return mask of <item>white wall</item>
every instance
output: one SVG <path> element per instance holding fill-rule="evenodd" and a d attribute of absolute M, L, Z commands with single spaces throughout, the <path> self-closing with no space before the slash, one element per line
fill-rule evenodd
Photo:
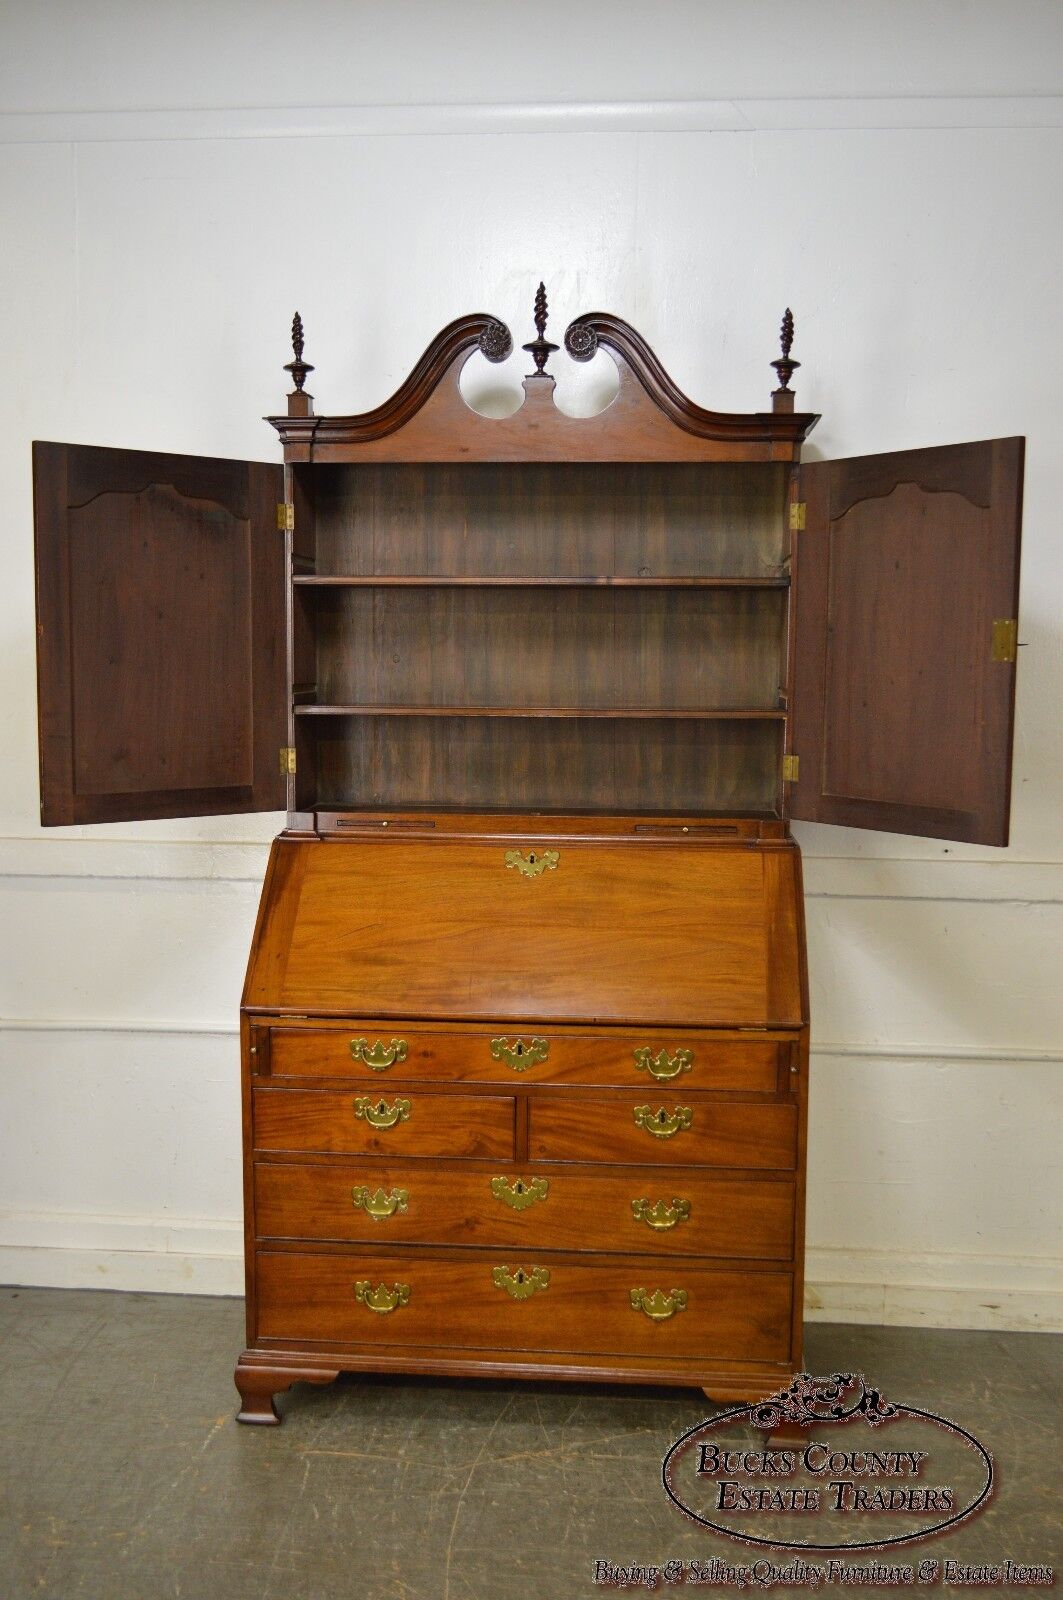
<path fill-rule="evenodd" d="M 1063 1208 L 1059 1203 L 1063 718 L 1059 304 L 1063 14 L 1053 3 L 585 4 L 259 4 L 0 6 L 0 292 L 4 313 L 0 456 L 5 493 L 0 621 L 0 1278 L 234 1292 L 241 1287 L 236 1005 L 273 816 L 40 831 L 37 796 L 29 440 L 35 437 L 276 460 L 263 413 L 281 408 L 290 313 L 303 312 L 319 412 L 369 407 L 390 392 L 440 325 L 471 308 L 495 311 L 528 338 L 532 290 L 546 277 L 557 330 L 582 309 L 613 309 L 642 330 L 682 387 L 709 406 L 751 410 L 767 405 L 778 316 L 788 302 L 797 313 L 798 405 L 823 412 L 813 457 L 1025 432 L 1028 454 L 1013 842 L 1007 853 L 810 826 L 797 829 L 806 853 L 815 1040 L 809 1197 L 810 1314 L 993 1327 L 1063 1326 Z M 573 404 L 584 377 L 559 364 Z"/>

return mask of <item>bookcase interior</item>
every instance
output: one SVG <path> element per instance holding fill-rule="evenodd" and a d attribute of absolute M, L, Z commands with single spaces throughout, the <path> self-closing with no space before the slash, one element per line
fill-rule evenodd
<path fill-rule="evenodd" d="M 295 467 L 296 536 L 293 547 L 293 692 L 301 803 L 307 810 L 415 806 L 778 814 L 786 707 L 790 537 L 786 513 L 790 470 L 784 463 L 508 463 L 377 464 Z"/>

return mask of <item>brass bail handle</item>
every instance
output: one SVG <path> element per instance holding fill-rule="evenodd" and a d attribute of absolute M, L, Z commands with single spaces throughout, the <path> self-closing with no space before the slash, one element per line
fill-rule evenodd
<path fill-rule="evenodd" d="M 354 1287 L 355 1297 L 367 1310 L 379 1314 L 388 1314 L 408 1304 L 411 1296 L 411 1285 L 396 1282 L 390 1289 L 385 1283 L 380 1283 L 374 1288 L 370 1280 L 359 1280 Z"/>
<path fill-rule="evenodd" d="M 673 1289 L 669 1293 L 657 1288 L 651 1295 L 645 1288 L 640 1287 L 630 1290 L 630 1302 L 632 1310 L 640 1312 L 653 1321 L 662 1321 L 667 1320 L 686 1309 L 688 1299 L 687 1292 L 681 1289 Z"/>
<path fill-rule="evenodd" d="M 393 1038 L 389 1045 L 382 1040 L 375 1041 L 371 1046 L 366 1038 L 358 1038 L 350 1041 L 349 1048 L 353 1060 L 360 1061 L 374 1071 L 384 1071 L 395 1063 L 405 1061 L 408 1053 L 408 1042 L 401 1038 Z"/>
<path fill-rule="evenodd" d="M 646 1071 L 656 1080 L 667 1081 L 691 1070 L 693 1063 L 693 1051 L 688 1048 L 679 1048 L 671 1055 L 663 1048 L 655 1053 L 649 1046 L 642 1046 L 633 1051 L 636 1070 Z"/>

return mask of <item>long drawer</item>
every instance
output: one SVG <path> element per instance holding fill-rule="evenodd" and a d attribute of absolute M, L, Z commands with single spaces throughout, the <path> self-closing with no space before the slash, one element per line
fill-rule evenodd
<path fill-rule="evenodd" d="M 445 1256 L 361 1254 L 352 1250 L 322 1254 L 260 1250 L 257 1255 L 257 1315 L 259 1338 L 368 1345 L 653 1356 L 704 1360 L 783 1361 L 789 1357 L 792 1279 L 788 1271 L 712 1269 L 679 1262 L 633 1260 L 630 1264 L 544 1263 L 527 1254 L 466 1252 Z"/>
<path fill-rule="evenodd" d="M 378 1084 L 370 1093 L 260 1087 L 253 1089 L 254 1147 L 259 1151 L 331 1152 L 380 1155 L 477 1157 L 511 1159 L 514 1152 L 514 1100 L 502 1095 L 450 1095 L 382 1089 Z"/>
<path fill-rule="evenodd" d="M 260 1238 L 326 1240 L 380 1244 L 470 1245 L 563 1250 L 790 1260 L 793 1251 L 794 1187 L 788 1180 L 732 1178 L 679 1169 L 632 1168 L 620 1174 L 600 1170 L 591 1175 L 543 1168 L 535 1171 L 442 1171 L 430 1164 L 257 1163 L 254 1176 L 256 1232 Z"/>
<path fill-rule="evenodd" d="M 535 1161 L 562 1161 L 681 1164 L 760 1169 L 793 1169 L 796 1160 L 797 1108 L 791 1103 L 723 1101 L 687 1096 L 673 1088 L 644 1097 L 618 1092 L 606 1097 L 540 1094 L 530 1099 L 529 1158 Z"/>
<path fill-rule="evenodd" d="M 373 1083 L 387 1078 L 578 1083 L 652 1087 L 655 1082 L 671 1082 L 707 1090 L 776 1093 L 781 1056 L 790 1046 L 775 1040 L 719 1039 L 708 1033 L 648 1029 L 628 1032 L 561 1031 L 541 1023 L 518 1023 L 488 1027 L 427 1027 L 417 1024 L 354 1020 L 343 1028 L 272 1026 L 266 1046 L 255 1046 L 262 1067 L 267 1053 L 272 1078 L 354 1078 Z"/>

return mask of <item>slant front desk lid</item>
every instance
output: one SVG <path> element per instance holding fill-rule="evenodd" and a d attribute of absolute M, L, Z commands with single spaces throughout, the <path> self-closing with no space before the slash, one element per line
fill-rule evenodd
<path fill-rule="evenodd" d="M 615 835 L 557 831 L 401 833 L 399 818 L 388 835 L 378 823 L 376 837 L 336 840 L 279 839 L 273 846 L 244 998 L 246 1008 L 316 1014 L 707 1026 L 797 1027 L 804 1022 L 798 932 L 800 887 L 798 851 L 782 837 L 767 840 Z"/>

